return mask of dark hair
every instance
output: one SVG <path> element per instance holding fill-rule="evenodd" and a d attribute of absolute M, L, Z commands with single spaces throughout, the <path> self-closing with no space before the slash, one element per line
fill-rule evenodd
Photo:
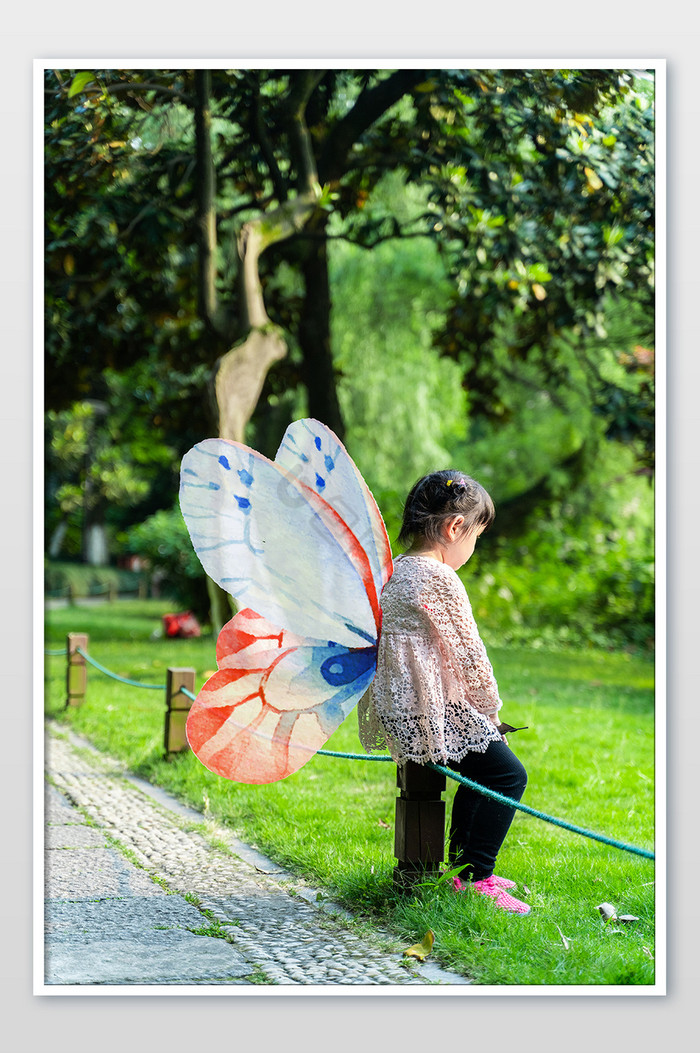
<path fill-rule="evenodd" d="M 417 537 L 432 541 L 439 541 L 442 524 L 457 515 L 463 515 L 465 520 L 461 533 L 466 533 L 473 528 L 483 526 L 487 530 L 496 517 L 492 499 L 485 489 L 475 480 L 456 470 L 443 470 L 426 475 L 416 482 L 409 493 L 404 506 L 402 526 L 398 538 L 399 544 L 406 545 Z"/>

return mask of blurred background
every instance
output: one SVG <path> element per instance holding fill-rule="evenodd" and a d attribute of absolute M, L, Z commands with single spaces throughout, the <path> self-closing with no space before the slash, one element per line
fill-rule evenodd
<path fill-rule="evenodd" d="M 238 439 L 273 458 L 288 422 L 308 414 L 325 422 L 342 439 L 379 502 L 394 549 L 405 495 L 417 476 L 437 468 L 456 467 L 479 479 L 492 493 L 498 517 L 463 574 L 482 634 L 489 642 L 652 652 L 654 624 L 654 77 L 646 70 L 437 69 L 45 70 L 45 316 L 46 594 L 53 599 L 105 594 L 165 596 L 209 626 L 226 616 L 195 555 L 177 505 L 180 458 L 194 443 L 213 434 Z"/>

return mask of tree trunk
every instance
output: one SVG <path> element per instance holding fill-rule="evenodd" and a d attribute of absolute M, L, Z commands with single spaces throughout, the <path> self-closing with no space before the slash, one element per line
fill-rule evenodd
<path fill-rule="evenodd" d="M 301 71 L 294 77 L 288 103 L 289 125 L 297 162 L 297 197 L 283 200 L 277 208 L 245 223 L 238 238 L 240 289 L 240 320 L 245 339 L 224 353 L 216 364 L 213 381 L 219 437 L 239 442 L 245 442 L 245 429 L 255 409 L 269 368 L 287 354 L 287 345 L 280 330 L 272 324 L 266 312 L 259 273 L 259 257 L 270 245 L 288 238 L 303 228 L 316 210 L 320 193 L 310 137 L 305 121 L 305 107 L 311 92 L 323 75 L 323 71 Z M 212 159 L 209 106 L 210 71 L 198 71 L 196 77 L 195 126 L 196 132 L 198 207 L 199 299 L 200 311 L 210 333 L 226 339 L 226 326 L 216 298 L 216 230 L 214 168 Z M 218 631 L 223 623 L 224 613 L 220 595 L 210 587 L 212 627 Z"/>
<path fill-rule="evenodd" d="M 345 429 L 337 392 L 336 377 L 332 359 L 330 327 L 331 298 L 328 265 L 327 241 L 314 239 L 310 241 L 302 263 L 302 271 L 305 284 L 305 295 L 299 325 L 299 341 L 304 360 L 303 375 L 308 394 L 308 407 L 309 415 L 325 423 L 343 440 Z M 318 230 L 322 233 L 325 228 L 325 223 Z"/>
<path fill-rule="evenodd" d="M 68 527 L 68 523 L 67 519 L 62 519 L 53 532 L 48 547 L 48 555 L 50 559 L 58 559 Z"/>
<path fill-rule="evenodd" d="M 217 298 L 216 293 L 216 254 L 217 244 L 215 198 L 215 173 L 211 145 L 211 114 L 210 110 L 211 70 L 201 69 L 195 72 L 195 104 L 194 111 L 195 133 L 197 200 L 196 222 L 198 257 L 197 288 L 199 313 L 210 332 L 216 329 Z"/>

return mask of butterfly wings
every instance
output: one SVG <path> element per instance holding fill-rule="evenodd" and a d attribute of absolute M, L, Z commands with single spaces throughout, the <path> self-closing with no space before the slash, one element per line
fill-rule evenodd
<path fill-rule="evenodd" d="M 340 518 L 324 500 L 277 465 L 243 446 L 220 439 L 207 439 L 193 448 L 182 461 L 180 504 L 194 547 L 207 573 L 240 603 L 249 606 L 273 622 L 306 637 L 337 639 L 352 646 L 372 635 L 376 627 L 377 597 L 364 551 Z"/>
<path fill-rule="evenodd" d="M 373 677 L 377 656 L 374 646 L 352 649 L 305 640 L 269 623 L 254 611 L 243 609 L 223 628 L 217 649 L 219 669 L 203 687 L 191 708 L 186 729 L 190 746 L 207 768 L 224 777 L 249 783 L 268 783 L 285 777 L 305 764 L 343 721 Z"/>
<path fill-rule="evenodd" d="M 375 501 L 358 469 L 337 437 L 325 426 L 314 420 L 305 419 L 293 423 L 286 431 L 274 461 L 331 504 L 353 533 L 368 558 L 375 585 L 379 593 L 392 571 L 391 551 L 384 523 Z"/>
<path fill-rule="evenodd" d="M 180 503 L 193 543 L 207 573 L 246 606 L 223 629 L 217 645 L 218 671 L 205 685 L 191 709 L 187 729 L 190 745 L 205 765 L 225 777 L 244 782 L 270 782 L 296 771 L 319 749 L 354 706 L 374 675 L 380 618 L 379 595 L 391 572 L 391 553 L 381 515 L 357 468 L 332 432 L 317 421 L 304 420 L 289 426 L 274 463 L 240 444 L 217 439 L 205 440 L 188 453 L 182 462 Z"/>

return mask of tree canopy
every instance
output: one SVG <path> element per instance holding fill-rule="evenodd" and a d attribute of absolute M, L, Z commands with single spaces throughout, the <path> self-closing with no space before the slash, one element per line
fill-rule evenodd
<path fill-rule="evenodd" d="M 440 349 L 463 363 L 472 409 L 491 414 L 503 412 L 495 343 L 507 325 L 509 361 L 540 360 L 547 382 L 568 374 L 552 343 L 557 334 L 600 332 L 602 300 L 606 290 L 626 291 L 651 304 L 653 267 L 653 126 L 643 94 L 630 103 L 632 75 L 614 70 L 410 70 L 141 70 L 47 71 L 46 211 L 47 215 L 47 394 L 55 408 L 100 384 L 94 362 L 124 370 L 147 359 L 154 372 L 214 365 L 250 328 L 241 244 L 261 220 L 267 252 L 254 260 L 264 287 L 263 326 L 269 318 L 303 353 L 300 369 L 277 366 L 277 384 L 304 383 L 311 412 L 343 434 L 330 345 L 329 238 L 343 238 L 369 248 L 390 237 L 434 237 L 453 282 Z M 418 209 L 371 207 L 372 192 L 389 172 L 425 193 Z M 282 263 L 296 276 L 291 283 L 278 280 Z M 272 231 L 288 215 L 290 227 Z"/>
<path fill-rule="evenodd" d="M 360 443 L 382 413 L 412 437 L 418 422 L 445 419 L 426 448 L 482 457 L 487 472 L 506 457 L 498 524 L 517 533 L 533 509 L 553 509 L 563 493 L 579 491 L 603 442 L 625 443 L 632 455 L 629 470 L 653 469 L 654 183 L 654 85 L 639 71 L 611 69 L 435 69 L 45 70 L 46 409 L 80 416 L 85 399 L 131 403 L 120 432 L 123 450 L 145 427 L 161 442 L 151 470 L 163 479 L 162 444 L 172 451 L 173 470 L 181 453 L 206 433 L 253 440 L 261 451 L 272 455 L 291 416 L 307 413 Z M 401 346 L 385 332 L 381 367 L 353 341 L 353 331 L 371 347 L 378 327 L 400 326 L 413 319 Z M 549 438 L 537 448 L 517 436 L 536 435 L 545 415 Z M 405 309 L 389 305 L 402 280 L 407 293 Z M 377 485 L 384 488 L 391 473 L 376 457 Z M 368 280 L 359 278 L 359 254 L 372 262 Z M 382 388 L 394 392 L 393 408 L 382 403 Z"/>

